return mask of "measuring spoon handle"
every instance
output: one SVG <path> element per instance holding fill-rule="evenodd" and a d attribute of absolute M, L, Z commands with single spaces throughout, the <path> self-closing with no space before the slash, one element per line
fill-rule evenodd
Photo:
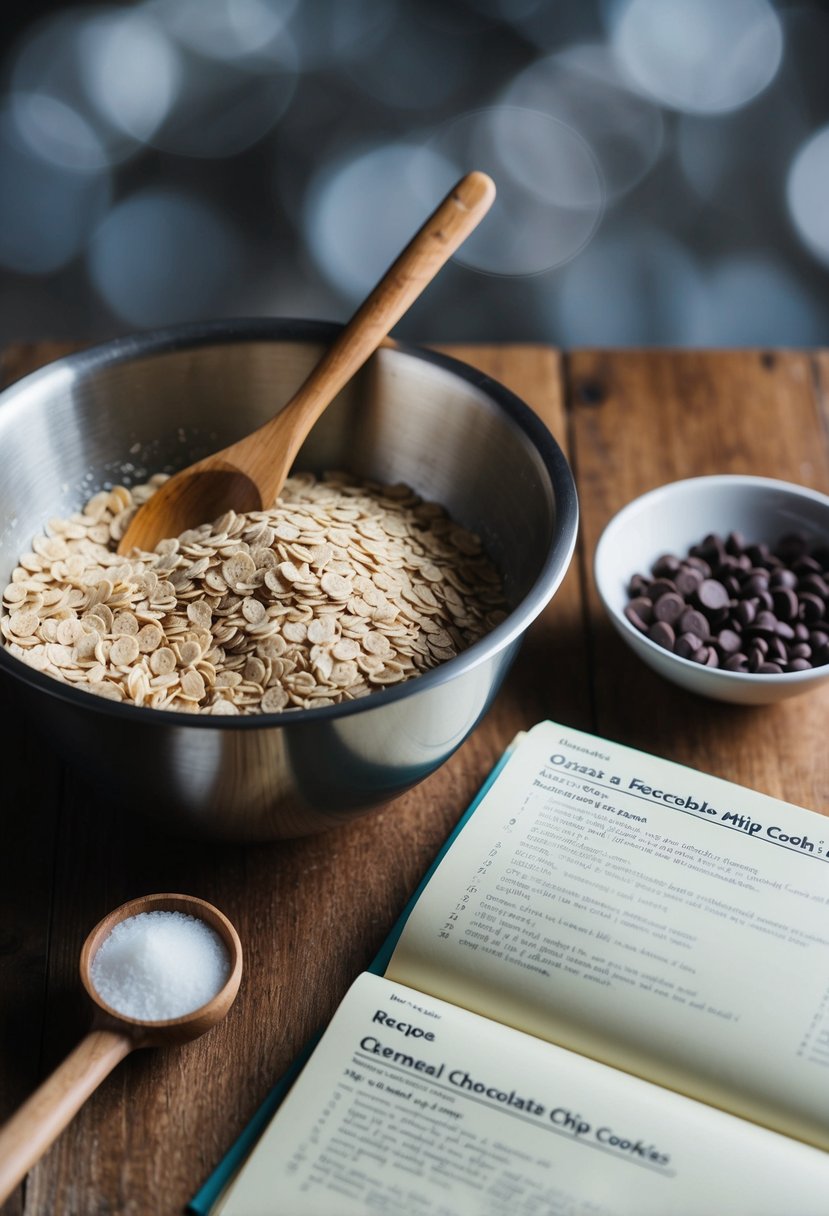
<path fill-rule="evenodd" d="M 22 1105 L 0 1130 L 0 1205 L 4 1202 L 30 1169 L 46 1151 L 98 1085 L 133 1048 L 136 1044 L 127 1034 L 108 1029 L 98 1029 L 90 1032 L 31 1096 Z"/>

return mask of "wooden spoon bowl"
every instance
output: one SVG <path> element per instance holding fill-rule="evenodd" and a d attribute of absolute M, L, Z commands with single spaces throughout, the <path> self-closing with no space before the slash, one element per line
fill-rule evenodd
<path fill-rule="evenodd" d="M 234 926 L 216 907 L 199 898 L 180 894 L 163 893 L 141 897 L 121 905 L 101 920 L 89 934 L 81 951 L 80 978 L 96 1009 L 91 1031 L 0 1130 L 0 1205 L 71 1120 L 87 1098 L 120 1061 L 136 1048 L 180 1044 L 195 1039 L 217 1024 L 226 1015 L 238 992 L 242 971 L 242 947 Z M 228 950 L 230 969 L 224 985 L 209 1002 L 182 1016 L 166 1020 L 145 1021 L 120 1014 L 101 999 L 91 980 L 91 967 L 98 949 L 117 924 L 129 918 L 150 911 L 178 911 L 199 918 L 217 932 Z"/>

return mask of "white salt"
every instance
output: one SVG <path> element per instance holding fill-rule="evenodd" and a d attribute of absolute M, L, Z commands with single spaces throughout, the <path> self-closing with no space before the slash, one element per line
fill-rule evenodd
<path fill-rule="evenodd" d="M 96 952 L 91 968 L 91 980 L 96 991 L 109 1006 L 122 1015 L 146 1021 L 160 1021 L 185 1015 L 204 1005 L 220 991 L 230 974 L 229 954 L 220 936 L 202 920 L 178 911 L 153 911 L 136 915 L 118 923 Z"/>

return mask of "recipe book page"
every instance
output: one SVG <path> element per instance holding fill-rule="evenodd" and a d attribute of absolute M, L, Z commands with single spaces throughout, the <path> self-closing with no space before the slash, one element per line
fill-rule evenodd
<path fill-rule="evenodd" d="M 829 1186 L 829 1160 L 823 1153 L 376 976 L 366 973 L 352 986 L 308 1064 L 218 1209 L 225 1216 L 337 1216 L 378 1211 L 440 1216 L 477 1212 L 498 1216 L 583 1212 L 596 1216 L 698 1216 L 702 1212 L 727 1212 L 732 1216 L 780 1216 L 781 1212 L 816 1214 L 824 1209 Z"/>
<path fill-rule="evenodd" d="M 552 723 L 542 723 L 523 737 L 429 881 L 404 927 L 386 974 L 394 980 L 827 1149 L 829 1144 L 829 826 L 823 817 L 698 772 Z"/>

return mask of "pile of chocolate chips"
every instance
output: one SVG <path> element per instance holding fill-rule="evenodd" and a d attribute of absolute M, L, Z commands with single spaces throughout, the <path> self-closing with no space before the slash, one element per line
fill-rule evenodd
<path fill-rule="evenodd" d="M 724 538 L 711 533 L 681 558 L 667 553 L 653 564 L 650 578 L 637 574 L 630 580 L 625 616 L 635 627 L 659 645 L 685 659 L 731 671 L 763 674 L 800 671 L 829 663 L 829 545 L 811 548 L 802 534 L 786 535 L 772 548 L 764 544 L 749 544 L 736 532 Z"/>

